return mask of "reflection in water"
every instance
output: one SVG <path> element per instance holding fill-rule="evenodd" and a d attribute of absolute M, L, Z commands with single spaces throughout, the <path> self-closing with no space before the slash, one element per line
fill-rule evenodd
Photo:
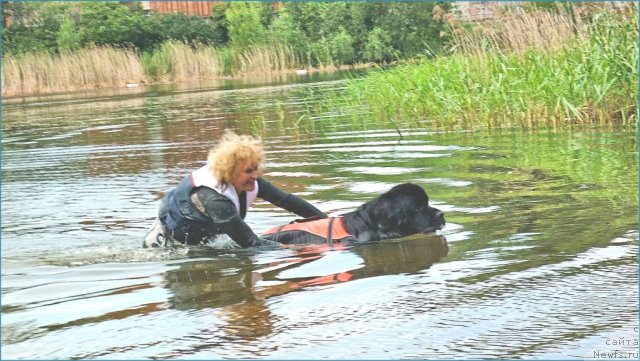
<path fill-rule="evenodd" d="M 637 268 L 638 166 L 637 133 L 615 128 L 521 131 L 436 132 L 423 129 L 402 129 L 403 140 L 385 124 L 367 123 L 336 113 L 317 114 L 309 93 L 321 98 L 340 87 L 339 82 L 235 88 L 158 89 L 131 94 L 41 97 L 31 103 L 9 102 L 2 107 L 2 358 L 106 358 L 129 359 L 168 358 L 220 359 L 225 358 L 407 358 L 430 359 L 473 358 L 592 358 L 593 351 L 611 349 L 607 339 L 637 340 L 638 310 Z M 266 179 L 305 198 L 332 215 L 344 213 L 400 183 L 413 182 L 426 188 L 432 204 L 446 213 L 445 243 L 439 236 L 420 236 L 361 245 L 319 245 L 266 252 L 183 248 L 141 250 L 140 241 L 156 212 L 158 200 L 190 170 L 199 166 L 209 148 L 228 126 L 240 133 L 258 133 L 264 137 L 268 156 Z M 246 220 L 257 233 L 292 220 L 293 215 L 259 202 Z"/>
<path fill-rule="evenodd" d="M 350 246 L 339 244 L 331 245 L 312 245 L 293 248 L 286 258 L 263 264 L 257 269 L 253 269 L 251 257 L 241 256 L 220 257 L 186 264 L 166 273 L 166 284 L 172 295 L 169 299 L 170 307 L 182 310 L 216 308 L 216 316 L 225 321 L 224 329 L 228 338 L 246 340 L 251 340 L 266 336 L 273 332 L 274 316 L 270 311 L 268 299 L 313 286 L 322 286 L 383 275 L 412 274 L 426 270 L 447 254 L 448 248 L 445 238 L 437 236 L 427 237 L 421 235 L 408 238 L 401 241 L 386 241 L 375 244 Z M 351 265 L 345 263 L 345 254 L 351 255 Z M 305 266 L 314 266 L 315 275 L 306 270 Z M 333 273 L 345 267 L 350 270 Z"/>

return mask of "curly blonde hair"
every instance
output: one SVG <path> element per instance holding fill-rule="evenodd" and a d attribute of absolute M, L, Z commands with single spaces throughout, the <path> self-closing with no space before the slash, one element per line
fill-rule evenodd
<path fill-rule="evenodd" d="M 221 185 L 228 185 L 232 183 L 235 170 L 238 165 L 248 161 L 249 163 L 258 167 L 258 171 L 262 173 L 265 158 L 263 144 L 261 139 L 245 135 L 238 135 L 230 130 L 226 130 L 219 143 L 210 150 L 208 156 L 208 160 L 209 168 L 213 175 Z"/>

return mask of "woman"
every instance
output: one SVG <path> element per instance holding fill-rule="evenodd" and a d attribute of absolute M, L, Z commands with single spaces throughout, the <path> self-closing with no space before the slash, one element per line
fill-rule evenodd
<path fill-rule="evenodd" d="M 226 234 L 241 247 L 272 246 L 277 244 L 257 236 L 243 220 L 247 211 L 256 198 L 260 198 L 302 217 L 316 216 L 326 218 L 325 214 L 312 205 L 297 196 L 282 191 L 261 177 L 260 173 L 264 162 L 264 151 L 260 140 L 249 136 L 240 136 L 228 130 L 220 142 L 209 152 L 207 164 L 192 172 L 162 199 L 158 217 L 143 243 L 143 247 L 157 247 L 163 245 L 167 239 L 189 244 L 207 243 L 220 234 Z"/>

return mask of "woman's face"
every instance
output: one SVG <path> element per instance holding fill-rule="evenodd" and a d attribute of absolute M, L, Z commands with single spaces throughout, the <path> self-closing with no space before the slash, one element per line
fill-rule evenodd
<path fill-rule="evenodd" d="M 255 187 L 255 182 L 259 176 L 258 164 L 253 164 L 248 161 L 244 161 L 238 163 L 235 168 L 234 173 L 233 181 L 233 185 L 237 193 L 240 193 L 244 191 L 253 191 Z"/>

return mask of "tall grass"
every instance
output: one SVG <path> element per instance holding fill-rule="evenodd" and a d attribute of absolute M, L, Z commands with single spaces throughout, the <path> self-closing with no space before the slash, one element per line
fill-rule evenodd
<path fill-rule="evenodd" d="M 157 50 L 139 55 L 134 50 L 108 47 L 97 47 L 60 54 L 51 54 L 46 52 L 4 57 L 2 71 L 2 96 L 10 96 L 40 93 L 59 92 L 105 87 L 123 87 L 127 83 L 151 82 L 184 81 L 199 79 L 213 79 L 228 76 L 268 76 L 280 73 L 291 72 L 298 67 L 311 67 L 297 58 L 293 50 L 288 46 L 280 44 L 256 45 L 241 49 L 228 47 L 218 48 L 203 45 L 189 46 L 179 41 L 169 41 L 160 45 Z"/>
<path fill-rule="evenodd" d="M 145 70 L 153 79 L 178 81 L 183 80 L 215 78 L 226 75 L 254 75 L 263 76 L 278 72 L 288 71 L 297 67 L 299 63 L 290 47 L 278 44 L 268 45 L 255 45 L 240 49 L 231 47 L 217 48 L 202 45 L 192 48 L 180 42 L 169 41 L 162 44 L 160 48 L 153 52 L 143 54 L 142 60 Z"/>
<path fill-rule="evenodd" d="M 70 53 L 52 54 L 44 52 L 4 57 L 2 67 L 2 96 L 8 96 L 37 93 L 56 92 L 103 87 L 121 87 L 130 82 L 138 82 L 143 81 L 147 78 L 135 51 L 130 49 L 117 49 L 109 47 L 93 47 Z"/>
<path fill-rule="evenodd" d="M 198 79 L 207 79 L 214 78 L 222 73 L 222 67 L 214 48 L 203 45 L 198 45 L 193 48 L 181 42 L 173 41 L 167 41 L 160 46 L 158 50 L 150 53 L 144 53 L 141 58 L 142 63 L 146 73 L 154 80 L 165 80 L 180 81 Z"/>
<path fill-rule="evenodd" d="M 572 8 L 558 3 L 556 11 L 532 10 L 525 11 L 522 7 L 506 8 L 505 12 L 497 15 L 497 20 L 486 23 L 482 23 L 473 28 L 462 31 L 453 31 L 454 41 L 454 48 L 456 52 L 469 55 L 482 56 L 491 51 L 497 51 L 522 54 L 535 49 L 548 51 L 562 49 L 569 39 L 585 29 L 585 24 L 581 17 L 572 16 Z"/>
<path fill-rule="evenodd" d="M 279 44 L 274 44 L 270 45 L 255 45 L 236 53 L 235 57 L 234 68 L 235 72 L 246 74 L 250 73 L 264 75 L 268 75 L 274 72 L 280 72 L 298 67 L 300 63 L 296 57 L 293 50 L 288 46 Z"/>
<path fill-rule="evenodd" d="M 638 48 L 637 7 L 622 15 L 597 14 L 588 25 L 571 19 L 567 13 L 560 12 L 555 14 L 536 12 L 528 14 L 509 13 L 502 23 L 502 32 L 466 34 L 457 36 L 456 52 L 451 55 L 413 65 L 400 66 L 391 70 L 378 70 L 363 79 L 349 81 L 342 106 L 360 107 L 364 105 L 377 117 L 394 123 L 400 120 L 408 122 L 427 121 L 435 126 L 472 128 L 477 126 L 496 127 L 549 125 L 607 123 L 635 124 L 637 120 L 638 78 Z"/>

